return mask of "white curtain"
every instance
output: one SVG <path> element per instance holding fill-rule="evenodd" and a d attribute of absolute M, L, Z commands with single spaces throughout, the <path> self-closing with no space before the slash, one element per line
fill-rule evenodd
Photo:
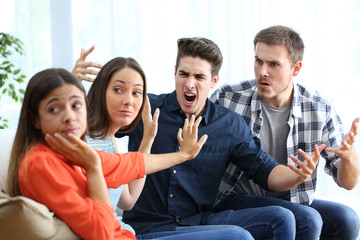
<path fill-rule="evenodd" d="M 253 66 L 254 56 L 252 39 L 258 31 L 269 26 L 279 24 L 289 26 L 299 32 L 305 43 L 305 52 L 302 71 L 295 79 L 308 87 L 319 90 L 323 95 L 330 97 L 342 118 L 346 132 L 355 116 L 360 116 L 360 102 L 359 98 L 360 82 L 360 2 L 356 0 L 340 1 L 316 0 L 295 1 L 291 0 L 176 0 L 99 0 L 0 0 L 1 11 L 0 20 L 0 31 L 10 33 L 21 39 L 25 44 L 26 57 L 14 57 L 14 61 L 20 65 L 23 72 L 29 78 L 38 71 L 51 67 L 62 67 L 71 70 L 82 48 L 88 48 L 95 44 L 95 51 L 88 60 L 104 63 L 116 56 L 134 57 L 141 64 L 147 75 L 149 92 L 156 93 L 171 92 L 175 87 L 173 78 L 176 52 L 176 40 L 181 37 L 201 36 L 209 38 L 218 44 L 224 55 L 224 62 L 220 74 L 220 85 L 226 83 L 236 83 L 241 80 L 253 78 Z M 343 202 L 350 205 L 360 213 L 360 186 L 350 192 L 339 188 L 320 169 L 318 197 Z M 10 127 L 16 127 L 19 106 L 2 97 L 0 112 L 10 120 Z M 360 137 L 357 136 L 357 149 L 360 154 Z"/>

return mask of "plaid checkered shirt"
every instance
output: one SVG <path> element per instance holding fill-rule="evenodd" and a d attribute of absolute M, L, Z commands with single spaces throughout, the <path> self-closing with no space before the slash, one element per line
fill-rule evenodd
<path fill-rule="evenodd" d="M 302 161 L 305 160 L 296 152 L 300 148 L 308 154 L 312 154 L 315 144 L 319 145 L 324 143 L 328 147 L 338 148 L 344 136 L 344 132 L 341 120 L 335 110 L 331 105 L 331 102 L 323 97 L 317 91 L 310 91 L 298 84 L 294 82 L 293 100 L 290 115 L 287 123 L 290 128 L 289 134 L 287 140 L 287 151 L 288 163 L 298 167 L 289 157 L 290 153 Z M 226 84 L 215 91 L 209 99 L 218 104 L 236 112 L 243 116 L 244 120 L 251 129 L 254 135 L 259 136 L 260 130 L 262 125 L 261 108 L 261 99 L 258 97 L 256 83 L 255 80 L 244 81 L 239 84 L 233 85 Z M 307 181 L 291 189 L 290 190 L 290 201 L 307 205 L 310 205 L 314 198 L 317 180 L 317 168 Z M 238 181 L 243 173 L 243 171 L 237 168 L 234 164 L 230 163 L 220 185 L 215 205 L 230 194 L 238 194 L 237 185 Z M 320 156 L 326 160 L 325 168 L 325 172 L 333 177 L 334 181 L 338 184 L 337 177 L 337 172 L 340 162 L 339 156 L 330 152 L 322 151 Z"/>

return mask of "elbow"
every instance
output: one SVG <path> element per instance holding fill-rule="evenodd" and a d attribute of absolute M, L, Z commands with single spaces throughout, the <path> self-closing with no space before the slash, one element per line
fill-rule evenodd
<path fill-rule="evenodd" d="M 347 190 L 351 190 L 355 188 L 355 184 L 354 186 L 346 187 L 344 188 Z"/>
<path fill-rule="evenodd" d="M 127 205 L 123 207 L 119 208 L 125 211 L 129 211 L 133 209 L 131 208 L 133 208 L 135 204 L 131 204 L 133 205 Z"/>
<path fill-rule="evenodd" d="M 343 188 L 347 190 L 351 190 L 355 188 L 357 184 L 358 180 L 358 176 L 355 181 L 353 178 L 351 181 L 341 181 L 341 179 L 338 179 L 338 185 Z"/>
<path fill-rule="evenodd" d="M 98 223 L 100 224 L 93 224 L 91 228 L 89 228 L 89 226 L 85 229 L 81 229 L 81 232 L 78 232 L 79 236 L 81 236 L 82 239 L 105 239 L 110 240 L 114 239 L 114 226 L 113 224 L 109 224 L 109 222 L 105 221 L 101 222 Z"/>
<path fill-rule="evenodd" d="M 134 206 L 136 202 L 137 201 L 133 201 L 123 202 L 119 201 L 118 205 L 116 206 L 122 210 L 127 211 L 133 210 L 132 209 Z"/>
<path fill-rule="evenodd" d="M 110 231 L 104 231 L 100 232 L 100 233 L 97 239 L 114 239 L 114 231 L 113 229 Z"/>
<path fill-rule="evenodd" d="M 355 183 L 353 184 L 347 184 L 341 185 L 342 187 L 343 188 L 347 190 L 351 190 L 355 188 L 357 184 Z"/>

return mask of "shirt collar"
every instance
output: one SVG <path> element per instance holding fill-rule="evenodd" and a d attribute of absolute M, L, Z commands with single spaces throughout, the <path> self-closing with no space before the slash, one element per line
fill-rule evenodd
<path fill-rule="evenodd" d="M 298 118 L 302 117 L 301 106 L 301 95 L 299 94 L 299 90 L 296 83 L 293 80 L 293 97 L 292 104 L 291 113 L 294 117 Z M 253 91 L 251 103 L 251 110 L 252 112 L 261 111 L 261 100 L 258 96 L 258 90 L 256 86 L 255 87 L 255 91 Z"/>
<path fill-rule="evenodd" d="M 175 90 L 169 95 L 168 108 L 169 112 L 178 112 L 185 115 L 179 105 L 176 96 L 176 90 Z M 203 119 L 202 120 L 206 125 L 207 123 L 209 118 L 210 110 L 210 105 L 211 103 L 209 99 L 207 97 L 206 101 L 206 105 L 205 110 L 201 115 Z"/>
<path fill-rule="evenodd" d="M 258 96 L 258 90 L 256 86 L 255 87 L 255 91 L 253 91 L 251 99 L 251 110 L 252 112 L 256 112 L 261 111 L 261 100 Z"/>
<path fill-rule="evenodd" d="M 293 93 L 292 108 L 292 112 L 293 116 L 297 118 L 301 118 L 302 116 L 301 101 L 301 97 L 302 99 L 300 92 L 299 94 L 299 89 L 297 84 L 294 81 Z"/>

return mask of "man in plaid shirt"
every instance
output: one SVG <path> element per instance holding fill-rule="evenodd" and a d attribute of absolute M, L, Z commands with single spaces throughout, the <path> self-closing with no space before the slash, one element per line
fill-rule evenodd
<path fill-rule="evenodd" d="M 327 150 L 322 151 L 321 155 L 326 161 L 325 170 L 339 186 L 348 189 L 354 188 L 358 180 L 360 169 L 360 164 L 356 154 L 354 144 L 360 118 L 355 119 L 350 130 L 345 136 L 340 118 L 337 114 L 331 103 L 315 91 L 311 91 L 293 81 L 293 77 L 297 76 L 301 69 L 304 46 L 303 42 L 298 33 L 287 27 L 281 26 L 273 26 L 259 32 L 254 39 L 255 55 L 254 67 L 256 80 L 244 81 L 235 85 L 224 85 L 212 94 L 210 100 L 242 115 L 254 134 L 261 139 L 263 149 L 276 159 L 279 163 L 297 165 L 289 158 L 290 154 L 304 161 L 298 153 L 301 149 L 308 154 L 312 153 L 314 145 L 326 144 Z M 230 164 L 220 186 L 216 206 L 217 210 L 228 209 L 241 209 L 277 205 L 287 208 L 294 213 L 296 220 L 296 239 L 324 239 L 356 239 L 359 232 L 359 219 L 356 213 L 349 207 L 335 202 L 314 199 L 317 179 L 316 169 L 307 181 L 285 192 L 271 192 L 263 189 L 251 180 L 247 179 L 244 173 L 234 165 Z M 305 231 L 311 227 L 315 231 Z"/>

